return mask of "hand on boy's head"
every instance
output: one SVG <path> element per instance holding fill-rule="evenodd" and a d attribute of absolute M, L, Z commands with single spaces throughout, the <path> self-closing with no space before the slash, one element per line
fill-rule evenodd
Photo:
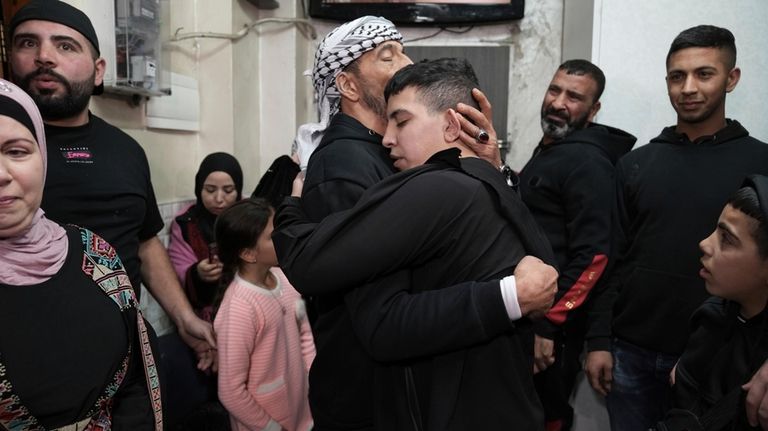
<path fill-rule="evenodd" d="M 502 163 L 499 149 L 497 143 L 497 136 L 492 123 L 492 108 L 489 101 L 482 91 L 478 89 L 473 89 L 472 95 L 478 103 L 480 110 L 468 105 L 461 103 L 457 104 L 457 112 L 460 113 L 459 119 L 462 129 L 460 136 L 462 142 L 476 153 L 480 158 L 485 160 L 497 167 L 501 167 Z M 481 129 L 487 132 L 488 136 L 488 140 L 479 140 L 478 137 Z"/>

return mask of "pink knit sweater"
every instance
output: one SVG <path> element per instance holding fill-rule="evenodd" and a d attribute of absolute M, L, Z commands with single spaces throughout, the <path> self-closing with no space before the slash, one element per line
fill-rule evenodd
<path fill-rule="evenodd" d="M 227 289 L 214 323 L 217 336 L 219 369 L 218 388 L 220 400 L 230 413 L 233 431 L 250 430 L 285 431 L 303 431 L 311 429 L 313 424 L 307 400 L 308 388 L 307 373 L 316 353 L 303 302 L 298 294 L 278 268 L 272 268 L 279 285 L 273 290 L 268 290 L 248 282 L 237 276 Z"/>

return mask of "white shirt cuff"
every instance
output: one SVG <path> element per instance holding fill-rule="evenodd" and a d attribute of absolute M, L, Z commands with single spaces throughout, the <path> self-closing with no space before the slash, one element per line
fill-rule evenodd
<path fill-rule="evenodd" d="M 508 276 L 500 280 L 500 286 L 502 297 L 509 319 L 513 321 L 522 318 L 522 312 L 518 302 L 515 278 L 514 276 Z"/>

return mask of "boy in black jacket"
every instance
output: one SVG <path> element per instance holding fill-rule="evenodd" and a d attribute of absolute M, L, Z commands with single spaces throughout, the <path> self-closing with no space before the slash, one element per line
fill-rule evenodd
<path fill-rule="evenodd" d="M 672 375 L 675 407 L 685 410 L 698 417 L 705 429 L 750 429 L 742 403 L 744 398 L 742 387 L 768 355 L 768 311 L 766 307 L 768 300 L 768 177 L 755 175 L 747 179 L 743 187 L 730 197 L 720 217 L 715 231 L 699 244 L 703 254 L 700 273 L 705 282 L 707 292 L 715 296 L 706 301 L 693 315 L 691 327 L 692 334 Z M 682 415 L 679 410 L 670 414 L 666 424 L 670 425 Z M 721 415 L 714 415 L 713 411 L 720 411 Z"/>

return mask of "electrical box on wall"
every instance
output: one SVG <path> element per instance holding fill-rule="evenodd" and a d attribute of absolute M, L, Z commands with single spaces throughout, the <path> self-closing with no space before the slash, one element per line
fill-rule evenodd
<path fill-rule="evenodd" d="M 115 14 L 116 22 L 115 29 L 116 51 L 116 86 L 134 90 L 146 91 L 150 94 L 160 93 L 160 74 L 158 69 L 161 55 L 160 32 L 160 7 L 159 0 L 115 0 Z"/>
<path fill-rule="evenodd" d="M 106 60 L 107 66 L 104 80 L 105 92 L 116 94 L 151 96 L 161 96 L 168 92 L 162 79 L 161 52 L 160 27 L 161 21 L 161 0 L 64 0 L 82 10 L 91 20 L 97 33 L 102 57 Z"/>

